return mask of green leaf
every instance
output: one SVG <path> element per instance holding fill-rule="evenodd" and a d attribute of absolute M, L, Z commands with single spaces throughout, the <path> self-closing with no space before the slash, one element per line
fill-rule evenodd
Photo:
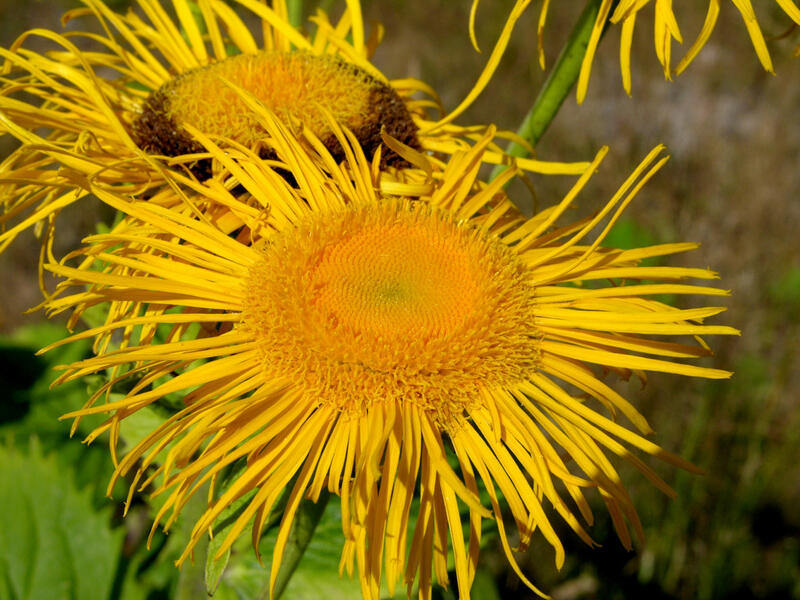
<path fill-rule="evenodd" d="M 93 505 L 91 494 L 88 490 L 78 490 L 71 472 L 62 468 L 55 456 L 45 457 L 38 443 L 31 443 L 27 455 L 13 448 L 0 447 L 0 481 L 5 482 L 0 489 L 0 589 L 4 598 L 34 600 L 70 599 L 81 600 L 106 599 L 110 597 L 125 531 L 120 528 L 112 529 L 110 525 L 110 510 L 98 510 Z"/>
<path fill-rule="evenodd" d="M 215 558 L 223 544 L 228 533 L 258 490 L 253 489 L 232 503 L 219 515 L 213 526 L 214 536 L 208 543 L 206 554 L 205 576 L 206 590 L 209 596 L 213 596 L 217 591 L 228 566 L 232 553 L 229 548 L 219 559 Z M 216 493 L 218 499 L 238 478 L 247 468 L 247 459 L 241 459 L 228 466 L 220 480 Z M 273 507 L 268 517 L 263 530 L 265 535 L 280 521 L 291 491 L 291 483 L 285 489 Z M 233 545 L 234 553 L 247 553 L 254 555 L 247 536 L 241 536 Z M 263 586 L 263 566 L 256 564 L 254 577 L 244 576 L 246 580 L 260 590 Z M 237 573 L 241 560 L 238 556 L 234 561 L 233 571 Z"/>
<path fill-rule="evenodd" d="M 206 560 L 205 575 L 206 588 L 209 596 L 214 595 L 219 585 L 231 555 L 230 548 L 225 552 L 223 556 L 215 560 L 216 555 L 222 546 L 228 532 L 244 509 L 255 494 L 255 489 L 235 501 L 221 513 L 214 526 L 215 537 L 209 541 Z"/>
<path fill-rule="evenodd" d="M 294 600 L 316 600 L 321 597 L 330 600 L 349 600 L 362 597 L 357 573 L 352 579 L 346 575 L 339 576 L 339 562 L 344 543 L 344 538 L 341 527 L 341 512 L 338 498 L 332 498 L 323 511 L 302 556 L 286 586 L 282 598 Z M 260 566 L 251 548 L 249 536 L 243 535 L 234 547 L 231 558 L 213 600 L 248 600 L 252 598 L 264 598 L 268 592 L 270 566 L 269 561 L 266 566 Z M 261 541 L 260 550 L 265 561 L 271 560 L 277 532 L 274 527 Z M 407 598 L 405 586 L 399 586 L 395 596 L 390 596 L 384 582 L 381 593 L 382 600 Z M 285 554 L 281 562 L 288 560 Z M 307 522 L 303 529 L 309 529 Z"/>
<path fill-rule="evenodd" d="M 157 405 L 149 405 L 144 407 L 125 417 L 121 424 L 120 431 L 120 435 L 127 449 L 129 449 L 136 445 L 166 422 L 169 416 L 167 412 Z M 111 394 L 110 401 L 118 401 L 125 397 L 121 394 Z M 159 455 L 159 463 L 164 456 L 172 445 L 170 444 L 163 449 Z"/>
<path fill-rule="evenodd" d="M 282 597 L 293 600 L 315 600 L 322 597 L 328 600 L 348 600 L 361 597 L 361 589 L 357 573 L 352 579 L 346 575 L 339 576 L 339 563 L 344 543 L 344 538 L 341 526 L 341 511 L 339 497 L 332 497 L 322 513 L 302 556 L 284 590 Z M 218 586 L 213 596 L 214 600 L 249 600 L 253 598 L 265 598 L 268 593 L 270 565 L 277 532 L 273 526 L 261 540 L 260 550 L 266 566 L 259 564 L 252 549 L 249 535 L 242 535 L 234 545 L 229 559 L 222 575 L 212 582 Z M 496 600 L 499 596 L 495 585 L 490 575 L 479 570 L 474 583 L 472 597 L 478 600 Z M 384 579 L 381 590 L 381 600 L 407 599 L 406 586 L 399 584 L 394 596 L 390 595 Z M 483 543 L 495 536 L 494 524 L 487 520 L 484 524 Z M 418 513 L 418 501 L 412 507 L 410 530 L 412 530 Z M 242 509 L 231 506 L 227 523 L 231 523 Z M 280 518 L 281 510 L 270 515 L 270 521 L 276 521 Z M 217 543 L 217 549 L 223 540 L 217 533 L 211 544 Z M 282 565 L 290 558 L 287 551 L 282 558 Z M 465 527 L 468 527 L 468 519 L 464 517 Z M 310 530 L 308 522 L 303 529 Z M 222 516 L 218 522 L 225 522 Z"/>
<path fill-rule="evenodd" d="M 79 486 L 94 486 L 96 503 L 104 503 L 105 483 L 114 467 L 102 442 L 89 447 L 80 444 L 80 438 L 103 420 L 104 416 L 95 416 L 83 420 L 74 440 L 69 438 L 70 423 L 58 419 L 64 413 L 80 408 L 89 397 L 83 381 L 72 382 L 50 389 L 50 384 L 59 375 L 54 366 L 82 360 L 89 351 L 89 343 L 84 341 L 57 348 L 41 356 L 35 355 L 39 349 L 64 337 L 66 333 L 63 326 L 46 323 L 19 329 L 13 336 L 0 338 L 0 362 L 6 366 L 2 381 L 5 387 L 3 407 L 0 422 L 0 441 L 26 452 L 30 437 L 36 436 L 45 454 L 52 452 L 63 468 L 71 468 L 80 463 L 80 469 L 73 471 Z"/>
<path fill-rule="evenodd" d="M 206 591 L 209 596 L 213 596 L 216 592 L 229 561 L 231 554 L 230 548 L 225 551 L 222 557 L 217 560 L 213 560 L 214 552 L 209 543 L 209 550 L 207 554 L 205 570 Z"/>
<path fill-rule="evenodd" d="M 339 577 L 338 566 L 344 540 L 341 528 L 341 514 L 338 500 L 328 503 L 316 518 L 318 522 L 313 529 L 309 526 L 314 519 L 302 525 L 306 535 L 310 529 L 314 536 L 306 542 L 301 561 L 297 564 L 283 591 L 283 597 L 295 600 L 315 600 L 323 597 L 329 600 L 348 600 L 361 596 L 360 587 L 357 578 Z M 260 566 L 251 550 L 234 556 L 232 561 L 219 589 L 219 600 L 243 600 L 249 597 L 263 597 L 268 591 L 269 584 L 270 562 L 264 567 Z M 265 560 L 271 562 L 277 531 L 273 530 L 261 540 L 260 551 Z M 281 563 L 291 560 L 289 547 L 294 543 L 291 539 Z M 286 569 L 282 566 L 281 573 Z"/>
<path fill-rule="evenodd" d="M 312 539 L 330 498 L 330 493 L 325 489 L 316 503 L 306 499 L 300 503 L 294 518 L 286 546 L 283 553 L 280 568 L 275 582 L 274 595 L 276 599 L 281 597 L 303 557 Z"/>

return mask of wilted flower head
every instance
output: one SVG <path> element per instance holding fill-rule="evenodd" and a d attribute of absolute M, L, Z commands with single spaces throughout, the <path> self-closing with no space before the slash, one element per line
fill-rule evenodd
<path fill-rule="evenodd" d="M 116 460 L 115 480 L 132 474 L 131 488 L 166 496 L 155 522 L 170 528 L 187 500 L 209 481 L 215 488 L 228 465 L 243 465 L 231 483 L 212 491 L 206 511 L 197 521 L 181 562 L 235 500 L 246 503 L 218 550 L 219 557 L 248 526 L 256 543 L 278 498 L 289 489 L 273 555 L 271 581 L 274 585 L 291 525 L 302 498 L 316 500 L 325 488 L 340 497 L 344 543 L 341 567 L 352 574 L 356 565 L 364 598 L 378 598 L 382 577 L 392 594 L 399 583 L 419 586 L 421 597 L 430 597 L 432 581 L 448 583 L 448 546 L 452 549 L 459 595 L 467 598 L 478 561 L 483 518 L 494 519 L 507 558 L 526 584 L 536 589 L 515 564 L 502 512 L 509 510 L 523 549 L 537 530 L 553 546 L 556 565 L 562 565 L 565 550 L 550 520 L 560 517 L 587 543 L 592 543 L 583 526 L 593 520 L 586 495 L 598 491 L 625 546 L 642 527 L 609 455 L 628 461 L 668 494 L 671 488 L 633 452 L 638 450 L 687 469 L 692 466 L 641 436 L 653 431 L 635 407 L 601 380 L 601 372 L 661 371 L 694 377 L 725 378 L 730 373 L 684 362 L 711 353 L 697 335 L 737 333 L 729 327 L 703 324 L 722 307 L 677 309 L 653 298 L 661 294 L 724 296 L 726 291 L 684 282 L 687 278 L 714 279 L 707 269 L 641 265 L 641 260 L 692 250 L 695 244 L 667 244 L 621 251 L 600 245 L 618 216 L 665 160 L 659 147 L 648 156 L 598 214 L 563 226 L 556 226 L 602 159 L 604 149 L 562 202 L 528 220 L 514 216 L 502 190 L 512 168 L 490 185 L 474 182 L 488 138 L 466 152 L 456 152 L 444 171 L 444 183 L 422 201 L 383 194 L 356 137 L 340 131 L 336 136 L 349 158 L 333 176 L 317 162 L 331 157 L 306 155 L 291 131 L 277 121 L 266 121 L 283 167 L 298 175 L 295 187 L 286 183 L 267 163 L 229 155 L 209 142 L 206 146 L 257 197 L 259 186 L 270 181 L 268 209 L 242 204 L 216 178 L 209 181 L 205 197 L 229 208 L 244 223 L 233 238 L 225 228 L 155 203 L 134 202 L 99 188 L 94 192 L 128 216 L 112 233 L 94 236 L 67 262 L 48 267 L 66 280 L 48 306 L 50 312 L 83 311 L 102 303 L 110 306 L 106 325 L 73 336 L 95 339 L 96 356 L 65 367 L 64 381 L 107 370 L 112 378 L 71 419 L 102 413 L 109 417 L 88 439 L 107 433 L 115 457 L 126 418 L 174 393 L 182 394 L 182 409 Z M 696 336 L 697 344 L 663 340 L 663 336 Z M 462 510 L 469 514 L 469 540 L 463 539 Z"/>
<path fill-rule="evenodd" d="M 22 145 L 0 165 L 0 251 L 22 231 L 47 219 L 48 233 L 54 216 L 63 208 L 87 195 L 92 184 L 115 185 L 121 192 L 150 200 L 161 188 L 206 180 L 218 167 L 195 137 L 195 131 L 252 151 L 264 159 L 275 159 L 275 149 L 247 105 L 246 95 L 275 113 L 297 136 L 304 127 L 312 132 L 338 161 L 345 157 L 329 125 L 330 119 L 354 132 L 368 159 L 380 148 L 382 172 L 379 185 L 403 190 L 409 196 L 432 192 L 435 173 L 419 171 L 407 158 L 419 150 L 440 158 L 429 163 L 437 173 L 448 156 L 469 147 L 485 133 L 487 126 L 462 127 L 452 123 L 487 85 L 516 22 L 529 0 L 519 0 L 511 12 L 486 67 L 463 102 L 447 115 L 434 91 L 416 79 L 389 80 L 369 61 L 384 32 L 380 26 L 369 34 L 365 30 L 358 0 L 348 0 L 343 16 L 336 23 L 320 10 L 311 19 L 314 35 L 307 35 L 289 24 L 285 0 L 259 1 L 173 0 L 170 11 L 157 0 L 141 0 L 125 15 L 115 13 L 101 0 L 83 0 L 87 7 L 67 12 L 62 22 L 87 21 L 87 32 L 57 33 L 39 29 L 22 34 L 9 49 L 0 49 L 0 133 L 12 134 Z M 516 163 L 523 171 L 580 174 L 587 164 L 566 164 L 521 159 Z M 495 143 L 481 156 L 484 162 L 497 163 L 509 160 Z M 27 48 L 32 37 L 53 47 L 45 54 Z M 158 196 L 179 201 L 180 193 Z M 256 20 L 258 33 L 245 23 Z"/>

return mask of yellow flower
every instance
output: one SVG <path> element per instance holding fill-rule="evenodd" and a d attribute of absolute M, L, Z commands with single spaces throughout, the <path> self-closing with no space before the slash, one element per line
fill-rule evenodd
<path fill-rule="evenodd" d="M 626 548 L 641 525 L 609 454 L 629 462 L 668 495 L 673 490 L 633 452 L 638 450 L 688 470 L 693 467 L 640 435 L 653 432 L 642 414 L 599 378 L 605 369 L 644 377 L 643 370 L 676 373 L 692 377 L 727 378 L 730 373 L 684 361 L 712 354 L 699 335 L 738 333 L 729 327 L 702 323 L 724 308 L 673 308 L 654 298 L 661 294 L 723 296 L 728 292 L 683 281 L 717 278 L 707 269 L 641 265 L 641 261 L 691 250 L 696 244 L 676 243 L 626 250 L 601 247 L 602 238 L 648 179 L 667 161 L 656 147 L 597 215 L 556 227 L 606 153 L 604 149 L 561 202 L 528 220 L 508 216 L 510 203 L 499 190 L 514 175 L 511 168 L 489 186 L 474 181 L 490 137 L 453 156 L 445 169 L 446 183 L 424 200 L 384 196 L 355 137 L 339 131 L 349 171 L 332 175 L 315 166 L 289 130 L 276 121 L 267 124 L 286 167 L 301 175 L 293 187 L 263 162 L 228 156 L 227 166 L 256 197 L 260 183 L 269 183 L 269 211 L 243 205 L 214 179 L 203 194 L 239 214 L 249 233 L 237 240 L 214 224 L 154 203 L 132 201 L 98 188 L 97 195 L 128 216 L 113 232 L 89 237 L 74 266 L 53 263 L 49 268 L 65 280 L 47 308 L 51 314 L 109 303 L 107 324 L 72 336 L 95 339 L 96 356 L 68 366 L 62 381 L 108 370 L 111 379 L 72 418 L 108 414 L 89 441 L 108 431 L 117 467 L 112 482 L 132 474 L 131 488 L 167 497 L 153 525 L 171 526 L 189 497 L 237 460 L 248 465 L 226 489 L 213 490 L 206 510 L 196 523 L 181 562 L 233 501 L 251 496 L 218 550 L 219 557 L 249 525 L 256 543 L 277 499 L 290 488 L 272 559 L 271 581 L 274 585 L 291 525 L 302 498 L 317 499 L 324 488 L 340 496 L 344 539 L 342 568 L 352 574 L 356 565 L 364 598 L 378 598 L 382 578 L 393 594 L 397 584 L 418 585 L 421 598 L 430 598 L 433 580 L 448 584 L 448 545 L 452 550 L 459 595 L 467 598 L 478 562 L 482 519 L 493 518 L 508 559 L 527 586 L 536 589 L 516 565 L 502 515 L 505 506 L 514 519 L 522 549 L 537 530 L 552 546 L 559 567 L 565 551 L 550 521 L 556 513 L 587 543 L 592 543 L 583 526 L 593 520 L 586 495 L 599 492 Z M 118 458 L 116 454 L 121 428 L 129 416 L 173 393 L 183 394 L 183 409 Z M 468 542 L 462 531 L 461 510 L 469 513 Z M 697 343 L 663 340 L 663 336 L 693 336 Z M 593 242 L 586 237 L 599 226 L 603 230 Z M 411 517 L 412 502 L 420 506 L 417 519 Z M 208 146 L 222 160 L 226 151 Z M 125 395 L 105 395 L 126 388 Z"/>
<path fill-rule="evenodd" d="M 0 80 L 0 132 L 14 135 L 23 145 L 0 165 L 1 251 L 20 232 L 46 219 L 48 228 L 59 210 L 85 196 L 93 183 L 118 185 L 120 191 L 146 198 L 169 182 L 186 183 L 190 172 L 200 181 L 212 175 L 212 161 L 189 131 L 192 127 L 215 139 L 226 138 L 228 145 L 256 150 L 265 160 L 275 158 L 269 141 L 245 107 L 242 89 L 298 130 L 308 127 L 339 160 L 328 117 L 353 130 L 369 158 L 381 145 L 383 166 L 411 166 L 397 155 L 397 144 L 382 146 L 383 134 L 410 148 L 442 159 L 470 146 L 486 132 L 486 126 L 462 127 L 451 123 L 486 86 L 506 46 L 514 24 L 530 0 L 518 0 L 479 79 L 462 103 L 446 116 L 436 93 L 418 79 L 388 80 L 369 60 L 382 36 L 382 27 L 366 35 L 358 0 L 349 0 L 342 18 L 333 24 L 322 10 L 311 19 L 314 35 L 306 35 L 289 24 L 285 1 L 233 0 L 242 17 L 223 0 L 173 0 L 174 19 L 157 0 L 138 0 L 137 10 L 124 15 L 114 13 L 100 0 L 85 0 L 86 8 L 72 10 L 63 17 L 64 24 L 91 16 L 88 33 L 33 30 L 19 37 L 9 49 L 0 49 L 3 62 Z M 429 193 L 435 184 L 431 174 L 412 169 L 385 168 L 379 184 L 384 187 L 406 184 L 406 195 Z M 587 163 L 564 164 L 522 159 L 517 161 L 522 170 L 546 173 L 581 174 Z M 508 162 L 500 147 L 494 144 L 482 157 L 488 163 Z M 50 43 L 52 50 L 43 54 L 27 48 L 29 41 Z M 245 23 L 253 19 L 259 24 L 261 44 Z"/>
<path fill-rule="evenodd" d="M 610 25 L 620 25 L 620 62 L 623 85 L 627 93 L 631 94 L 631 45 L 636 19 L 639 12 L 651 4 L 655 13 L 654 38 L 656 55 L 664 70 L 665 77 L 669 80 L 673 74 L 680 74 L 693 60 L 709 39 L 719 17 L 721 0 L 709 0 L 705 22 L 697 38 L 673 71 L 671 64 L 672 40 L 683 43 L 682 37 L 670 0 L 602 0 L 580 71 L 577 90 L 577 98 L 579 103 L 585 99 L 592 65 L 603 30 Z M 731 0 L 743 19 L 758 59 L 767 71 L 773 72 L 772 61 L 754 10 L 750 0 Z M 795 25 L 800 25 L 800 10 L 793 0 L 774 0 Z M 540 62 L 544 67 L 544 57 L 541 38 L 550 2 L 545 0 L 541 8 L 539 23 L 539 50 Z M 794 54 L 800 53 L 799 45 Z"/>

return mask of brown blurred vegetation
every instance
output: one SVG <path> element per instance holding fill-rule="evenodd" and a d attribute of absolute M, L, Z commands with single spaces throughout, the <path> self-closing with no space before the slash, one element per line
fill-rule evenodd
<path fill-rule="evenodd" d="M 569 559 L 559 574 L 547 544 L 536 542 L 520 559 L 524 570 L 556 598 L 800 598 L 800 412 L 798 408 L 800 377 L 800 133 L 795 114 L 800 102 L 800 60 L 790 58 L 799 33 L 769 43 L 778 76 L 765 73 L 756 59 L 740 17 L 732 3 L 723 3 L 721 18 L 710 42 L 687 72 L 668 84 L 652 49 L 652 6 L 638 20 L 633 49 L 633 98 L 622 90 L 618 61 L 619 29 L 612 27 L 600 45 L 585 103 L 578 107 L 572 94 L 538 147 L 539 157 L 554 160 L 587 160 L 605 143 L 612 151 L 582 198 L 580 211 L 597 209 L 655 144 L 665 143 L 673 159 L 646 187 L 627 213 L 639 235 L 656 242 L 698 241 L 701 249 L 673 259 L 670 263 L 715 268 L 721 275 L 720 285 L 734 292 L 724 303 L 730 309 L 715 321 L 742 329 L 742 338 L 709 340 L 717 355 L 707 364 L 737 372 L 729 382 L 712 383 L 653 373 L 644 389 L 636 382 L 618 384 L 656 428 L 655 441 L 706 469 L 700 477 L 653 465 L 680 493 L 674 502 L 660 495 L 641 476 L 623 469 L 623 476 L 640 511 L 648 538 L 634 553 L 626 553 L 611 533 L 608 520 L 599 509 L 594 535 L 604 548 L 590 550 L 565 531 Z M 366 3 L 365 16 L 386 25 L 386 37 L 374 60 L 390 78 L 418 77 L 435 87 L 447 108 L 454 108 L 476 80 L 512 2 L 483 0 L 476 30 L 484 54 L 472 50 L 466 31 L 469 2 L 375 0 Z M 535 2 L 520 24 L 492 84 L 459 123 L 492 123 L 515 130 L 545 78 L 537 64 L 535 31 L 539 2 Z M 29 234 L 0 257 L 4 291 L 0 303 L 0 328 L 7 331 L 18 323 L 18 314 L 39 299 L 35 285 L 36 243 Z M 1 43 L 6 47 L 17 33 L 30 26 L 58 28 L 57 15 L 69 2 L 4 4 L 0 10 Z M 548 63 L 551 67 L 582 3 L 553 2 L 545 40 Z M 501 552 L 482 555 L 510 597 L 533 597 L 508 570 Z M 700 30 L 706 3 L 678 2 L 675 9 L 687 43 Z M 555 204 L 571 183 L 570 178 L 538 177 L 535 181 L 540 207 Z M 773 2 L 760 2 L 756 8 L 766 36 L 779 36 L 789 23 Z M 82 209 L 58 231 L 66 248 L 92 229 L 92 215 Z"/>

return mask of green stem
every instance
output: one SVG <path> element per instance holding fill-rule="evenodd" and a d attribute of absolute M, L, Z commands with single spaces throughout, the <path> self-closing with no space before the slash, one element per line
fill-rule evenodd
<path fill-rule="evenodd" d="M 316 503 L 309 500 L 303 500 L 299 506 L 293 522 L 288 541 L 282 557 L 280 567 L 274 589 L 273 600 L 279 600 L 301 560 L 313 537 L 316 528 L 323 516 L 331 494 L 324 489 Z"/>
<path fill-rule="evenodd" d="M 296 29 L 300 29 L 302 25 L 303 15 L 303 0 L 287 0 L 287 4 L 289 23 Z"/>
<path fill-rule="evenodd" d="M 602 0 L 589 0 L 572 30 L 567 41 L 533 105 L 516 133 L 535 147 L 538 142 L 558 112 L 563 102 L 578 79 L 582 63 Z M 524 146 L 511 142 L 507 149 L 507 154 L 516 157 L 526 157 L 530 153 Z M 497 165 L 489 178 L 494 179 L 508 167 L 505 165 Z"/>

